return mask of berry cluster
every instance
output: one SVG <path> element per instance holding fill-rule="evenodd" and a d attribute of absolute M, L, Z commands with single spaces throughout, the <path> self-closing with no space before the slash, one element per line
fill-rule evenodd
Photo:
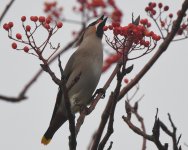
<path fill-rule="evenodd" d="M 177 33 L 179 35 L 185 35 L 185 37 L 188 37 L 188 20 L 182 24 Z"/>
<path fill-rule="evenodd" d="M 44 5 L 44 12 L 48 14 L 46 15 L 56 21 L 59 20 L 61 20 L 62 13 L 63 9 L 63 7 L 58 7 L 56 0 L 55 2 L 45 2 Z"/>
<path fill-rule="evenodd" d="M 167 13 L 169 10 L 169 6 L 165 5 L 162 3 L 158 3 L 158 4 L 154 2 L 150 2 L 146 8 L 145 9 L 145 10 L 149 16 L 150 17 L 153 19 L 160 31 L 161 35 L 163 39 L 165 38 L 165 34 L 167 35 L 170 31 L 172 27 L 173 23 L 176 20 L 173 20 L 174 15 L 171 13 Z M 179 30 L 178 31 L 177 35 L 181 35 L 185 36 L 181 39 L 187 38 L 188 36 L 188 17 L 186 20 L 185 18 Z M 177 16 L 179 13 L 180 12 L 177 12 Z M 186 18 L 186 13 L 185 16 Z"/>
<path fill-rule="evenodd" d="M 163 19 L 162 16 L 163 13 L 168 11 L 169 10 L 169 6 L 165 5 L 164 7 L 163 3 L 158 3 L 158 4 L 154 2 L 150 2 L 146 8 L 145 9 L 145 10 L 150 17 L 154 20 L 156 21 L 159 20 L 160 25 L 158 25 L 162 28 L 160 29 L 165 28 L 168 26 L 167 19 L 168 18 Z M 170 20 L 173 18 L 173 14 L 171 12 L 168 16 Z"/>
<path fill-rule="evenodd" d="M 15 34 L 15 36 L 13 36 L 12 29 L 14 25 L 14 23 L 13 22 L 9 22 L 4 24 L 3 27 L 8 33 L 8 37 L 14 41 L 11 46 L 12 46 L 13 49 L 21 50 L 27 53 L 32 49 L 33 49 L 35 53 L 29 53 L 38 57 L 42 60 L 45 60 L 42 55 L 43 52 L 46 46 L 50 43 L 49 41 L 53 34 L 54 35 L 58 30 L 58 29 L 62 28 L 63 24 L 62 22 L 56 22 L 55 26 L 51 24 L 51 18 L 42 16 L 32 16 L 30 17 L 30 21 L 34 22 L 35 27 L 32 28 L 32 25 L 26 25 L 26 20 L 29 19 L 25 17 L 27 16 L 21 16 L 22 26 L 25 32 L 24 34 L 18 33 Z M 37 45 L 35 41 L 35 37 L 34 35 L 37 30 L 40 27 L 44 28 L 48 32 L 48 36 L 46 40 L 40 45 Z M 18 48 L 18 43 L 20 43 L 20 45 L 25 45 L 21 48 Z M 57 50 L 57 48 L 52 48 L 54 49 Z M 48 60 L 51 56 L 47 59 Z M 51 47 L 53 46 L 51 45 L 50 45 Z"/>
<path fill-rule="evenodd" d="M 103 68 L 103 71 L 106 71 L 111 65 L 112 64 L 117 62 L 123 56 L 125 56 L 127 60 L 130 60 L 138 58 L 152 51 L 155 47 L 157 43 L 161 38 L 161 37 L 148 29 L 151 25 L 151 23 L 146 19 L 141 19 L 139 25 L 135 25 L 134 23 L 131 23 L 126 26 L 120 26 L 120 24 L 118 23 L 114 23 L 114 21 L 111 25 L 105 26 L 104 26 L 103 30 L 106 31 L 108 30 L 113 32 L 113 36 L 112 40 L 109 39 L 105 33 L 106 41 L 110 47 L 111 46 L 115 51 L 116 49 L 117 53 L 111 55 L 105 60 L 105 64 Z M 137 54 L 139 55 L 134 55 L 134 57 L 133 58 L 129 58 L 128 56 L 132 51 L 137 51 Z M 141 52 L 143 53 L 138 53 Z"/>
<path fill-rule="evenodd" d="M 100 14 L 104 14 L 108 16 L 111 16 L 112 20 L 116 22 L 121 22 L 122 14 L 121 10 L 118 8 L 114 0 L 90 0 L 92 1 L 88 0 L 77 0 L 77 2 L 81 5 L 78 7 L 74 6 L 73 9 L 73 11 L 77 13 L 80 12 L 87 11 L 89 12 L 85 14 L 89 15 L 86 17 L 89 18 L 98 17 L 102 15 Z M 109 10 L 110 10 L 110 12 L 106 11 Z"/>
<path fill-rule="evenodd" d="M 102 0 L 93 0 L 92 2 L 88 3 L 87 2 L 87 7 L 90 8 L 95 7 L 93 8 L 97 7 L 101 7 L 105 8 L 106 6 L 105 2 Z"/>
<path fill-rule="evenodd" d="M 119 39 L 118 41 L 122 41 L 117 44 L 123 43 L 122 44 L 127 42 L 128 41 L 132 40 L 133 44 L 138 44 L 142 45 L 146 47 L 148 47 L 150 46 L 150 42 L 148 41 L 146 41 L 146 37 L 147 37 L 155 41 L 159 41 L 160 40 L 160 36 L 156 35 L 153 31 L 149 31 L 145 26 L 145 25 L 148 26 L 148 21 L 144 22 L 144 25 L 142 20 L 139 21 L 143 24 L 140 25 L 136 25 L 132 23 L 131 23 L 127 26 L 120 26 L 120 24 L 118 23 L 112 23 L 112 25 L 106 26 L 104 26 L 103 30 L 106 31 L 109 29 L 110 30 L 112 30 L 115 37 L 113 38 L 120 38 L 117 36 L 123 37 L 124 41 L 123 41 Z M 123 45 L 119 46 L 115 45 L 119 48 L 117 49 L 122 48 Z M 113 43 L 116 44 L 118 43 Z"/>
<path fill-rule="evenodd" d="M 145 9 L 146 13 L 147 11 L 149 15 L 152 16 L 156 15 L 156 11 L 157 5 L 160 11 L 160 13 L 165 12 L 163 11 L 168 11 L 169 10 L 169 6 L 165 5 L 167 6 L 163 6 L 163 4 L 161 3 L 156 4 L 155 2 L 150 2 L 146 8 Z"/>

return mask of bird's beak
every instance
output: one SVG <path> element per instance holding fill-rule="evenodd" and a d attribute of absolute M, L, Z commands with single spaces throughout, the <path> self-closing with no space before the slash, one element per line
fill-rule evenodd
<path fill-rule="evenodd" d="M 97 20 L 103 20 L 104 19 L 104 15 L 103 15 Z"/>
<path fill-rule="evenodd" d="M 100 27 L 101 25 L 102 29 L 105 25 L 108 17 L 106 17 L 106 18 L 102 20 L 99 24 Z"/>
<path fill-rule="evenodd" d="M 103 27 L 105 26 L 107 19 L 107 17 L 101 21 L 98 25 L 97 28 L 96 33 L 99 38 L 102 38 L 103 34 Z M 103 15 L 103 17 L 104 17 L 104 16 Z"/>

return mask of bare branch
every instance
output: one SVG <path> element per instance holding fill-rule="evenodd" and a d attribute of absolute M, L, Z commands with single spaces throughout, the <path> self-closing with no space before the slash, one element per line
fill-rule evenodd
<path fill-rule="evenodd" d="M 0 99 L 1 99 L 8 102 L 19 102 L 26 99 L 27 97 L 22 96 L 24 97 L 20 96 L 16 97 L 11 97 L 0 95 Z"/>
<path fill-rule="evenodd" d="M 62 95 L 64 95 L 65 105 L 66 110 L 68 119 L 69 121 L 69 128 L 71 135 L 69 137 L 69 146 L 70 150 L 76 150 L 76 146 L 77 144 L 76 140 L 75 127 L 75 117 L 71 110 L 71 106 L 70 101 L 68 94 L 68 90 L 66 86 L 66 81 L 64 76 L 63 69 L 61 65 L 61 62 L 60 57 L 58 57 L 59 67 L 61 74 L 61 84 L 59 84 L 59 88 L 62 89 L 64 94 Z"/>
<path fill-rule="evenodd" d="M 153 141 L 154 140 L 151 135 L 147 135 L 146 133 L 142 131 L 131 122 L 127 117 L 123 116 L 122 117 L 123 119 L 132 130 L 139 135 L 140 135 L 145 138 L 151 141 Z"/>
<path fill-rule="evenodd" d="M 3 12 L 0 17 L 0 25 L 4 17 L 12 5 L 15 0 L 11 0 L 6 6 Z"/>
<path fill-rule="evenodd" d="M 113 142 L 111 141 L 109 146 L 107 150 L 111 150 L 112 148 Z"/>

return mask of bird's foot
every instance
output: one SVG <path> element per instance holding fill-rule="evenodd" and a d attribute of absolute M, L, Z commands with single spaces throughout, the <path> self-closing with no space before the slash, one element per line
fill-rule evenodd
<path fill-rule="evenodd" d="M 105 97 L 106 90 L 104 88 L 100 88 L 98 89 L 97 89 L 92 97 L 93 100 L 96 96 L 96 95 L 101 93 L 102 94 L 101 97 L 103 100 Z"/>

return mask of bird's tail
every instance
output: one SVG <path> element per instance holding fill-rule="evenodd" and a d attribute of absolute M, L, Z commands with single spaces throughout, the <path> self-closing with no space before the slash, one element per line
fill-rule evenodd
<path fill-rule="evenodd" d="M 55 133 L 61 126 L 61 125 L 67 121 L 67 116 L 66 116 L 61 113 L 57 114 L 54 118 L 52 118 L 50 125 L 42 138 L 41 143 L 45 145 L 49 144 L 52 138 Z"/>

